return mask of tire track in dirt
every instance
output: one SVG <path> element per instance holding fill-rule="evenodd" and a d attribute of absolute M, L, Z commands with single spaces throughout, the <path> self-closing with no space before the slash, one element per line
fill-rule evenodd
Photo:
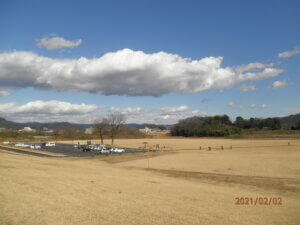
<path fill-rule="evenodd" d="M 234 175 L 228 174 L 210 173 L 190 171 L 173 170 L 155 169 L 151 168 L 149 169 L 144 169 L 144 170 L 163 174 L 172 177 L 199 180 L 205 182 L 217 184 L 228 184 L 226 185 L 236 184 L 246 186 L 250 186 L 266 190 L 274 191 L 282 193 L 291 193 L 300 194 L 300 179 L 288 178 L 267 177 L 255 176 Z"/>

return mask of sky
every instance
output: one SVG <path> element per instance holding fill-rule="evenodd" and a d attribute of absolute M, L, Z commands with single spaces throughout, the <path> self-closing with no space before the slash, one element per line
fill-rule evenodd
<path fill-rule="evenodd" d="M 254 0 L 244 1 L 190 1 L 165 0 L 91 1 L 30 1 L 1 0 L 0 8 L 0 117 L 19 122 L 37 122 L 66 121 L 76 123 L 92 123 L 111 113 L 121 113 L 127 116 L 127 123 L 143 123 L 172 124 L 181 119 L 193 116 L 229 115 L 233 121 L 238 115 L 245 118 L 256 117 L 274 117 L 300 113 L 300 1 L 258 1 Z"/>

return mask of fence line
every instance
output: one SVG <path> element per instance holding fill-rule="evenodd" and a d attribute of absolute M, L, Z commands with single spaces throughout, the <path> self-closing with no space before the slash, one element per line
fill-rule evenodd
<path fill-rule="evenodd" d="M 173 149 L 174 151 L 179 150 L 183 150 L 187 151 L 189 150 L 193 151 L 210 150 L 221 150 L 230 149 L 247 148 L 257 148 L 274 147 L 292 147 L 296 146 L 296 147 L 300 146 L 300 145 L 294 144 L 288 144 L 286 145 L 273 145 L 257 146 L 227 146 L 213 147 L 209 146 L 207 147 L 199 146 L 199 148 L 198 149 L 194 148 L 190 149 Z"/>

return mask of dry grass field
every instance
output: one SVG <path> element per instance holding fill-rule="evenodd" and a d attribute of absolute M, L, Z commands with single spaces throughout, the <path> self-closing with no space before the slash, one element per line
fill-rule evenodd
<path fill-rule="evenodd" d="M 234 140 L 226 139 L 175 138 L 153 139 L 116 139 L 116 146 L 136 148 L 144 146 L 143 142 L 147 142 L 148 148 L 153 148 L 158 143 L 163 151 L 157 152 L 141 153 L 83 158 L 43 158 L 4 151 L 0 150 L 0 224 L 11 225 L 33 225 L 38 224 L 61 225 L 70 224 L 74 225 L 91 224 L 111 225 L 176 224 L 231 225 L 278 224 L 299 225 L 300 221 L 300 140 L 246 140 L 238 139 Z M 268 198 L 275 197 L 282 199 L 282 205 L 236 205 L 236 197 L 264 197 Z M 209 146 L 212 150 L 208 151 Z"/>

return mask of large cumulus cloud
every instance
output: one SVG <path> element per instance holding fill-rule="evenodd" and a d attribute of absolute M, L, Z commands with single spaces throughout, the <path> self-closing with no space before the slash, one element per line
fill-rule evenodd
<path fill-rule="evenodd" d="M 221 67 L 223 57 L 208 57 L 197 60 L 181 57 L 178 55 L 161 52 L 151 54 L 147 54 L 141 51 L 135 51 L 128 49 L 124 49 L 119 51 L 105 54 L 102 57 L 89 59 L 82 57 L 78 59 L 60 59 L 44 57 L 31 52 L 23 52 L 17 51 L 0 54 L 0 87 L 9 88 L 20 88 L 31 87 L 39 89 L 52 89 L 60 91 L 79 91 L 95 93 L 100 93 L 106 95 L 149 96 L 158 96 L 169 93 L 195 93 L 215 89 L 223 89 L 247 81 L 254 81 L 276 76 L 282 72 L 282 69 L 273 68 L 273 65 L 269 65 L 258 63 L 253 63 L 236 67 Z"/>

